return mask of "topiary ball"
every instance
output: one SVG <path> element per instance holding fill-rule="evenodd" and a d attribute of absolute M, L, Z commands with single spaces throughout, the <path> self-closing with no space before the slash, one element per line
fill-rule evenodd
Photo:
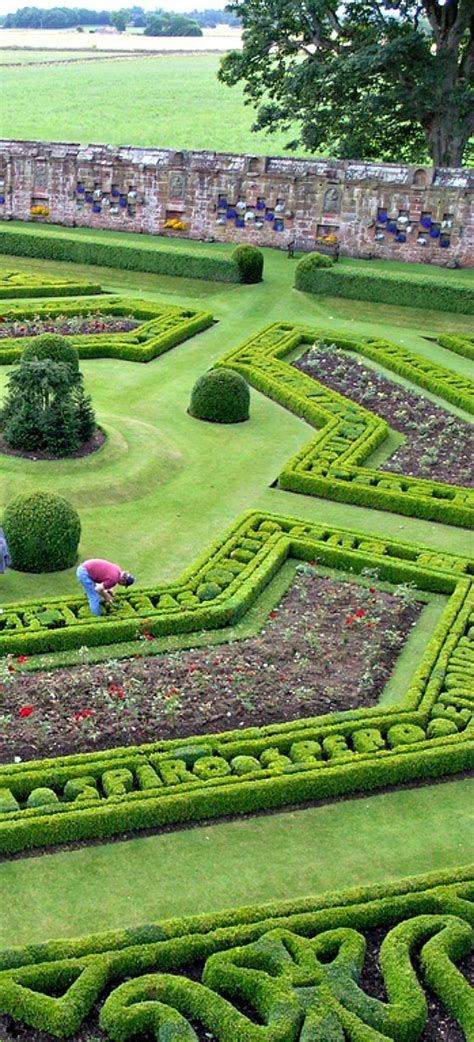
<path fill-rule="evenodd" d="M 189 409 L 190 415 L 198 419 L 221 423 L 237 423 L 249 420 L 250 391 L 245 379 L 239 374 L 229 369 L 219 368 L 208 371 L 199 378 L 193 388 Z"/>
<path fill-rule="evenodd" d="M 62 496 L 41 492 L 31 494 L 21 494 L 9 502 L 4 512 L 2 523 L 11 554 L 13 568 L 25 572 L 41 573 L 63 570 L 76 564 L 81 528 L 79 516 L 73 506 Z"/>
<path fill-rule="evenodd" d="M 70 338 L 56 334 L 44 334 L 35 337 L 33 342 L 29 344 L 24 348 L 22 356 L 22 361 L 30 361 L 34 359 L 42 360 L 49 359 L 67 364 L 76 374 L 79 370 L 79 358 L 78 351 L 71 342 Z"/>
<path fill-rule="evenodd" d="M 231 259 L 237 263 L 240 271 L 240 280 L 242 283 L 253 284 L 262 281 L 263 275 L 264 258 L 261 250 L 253 245 L 240 244 L 234 249 L 231 255 Z"/>

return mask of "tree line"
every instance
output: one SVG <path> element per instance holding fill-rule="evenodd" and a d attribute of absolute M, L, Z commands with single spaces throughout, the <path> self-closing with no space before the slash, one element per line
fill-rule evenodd
<path fill-rule="evenodd" d="M 136 5 L 110 12 L 86 8 L 68 8 L 59 6 L 48 9 L 32 6 L 22 7 L 0 19 L 0 24 L 5 28 L 68 29 L 83 26 L 113 26 L 122 32 L 128 27 L 143 28 L 148 35 L 202 35 L 201 28 L 212 27 L 222 24 L 237 26 L 241 23 L 237 16 L 222 9 L 207 9 L 203 11 L 192 10 L 184 14 L 158 9 L 148 13 L 140 6 Z"/>

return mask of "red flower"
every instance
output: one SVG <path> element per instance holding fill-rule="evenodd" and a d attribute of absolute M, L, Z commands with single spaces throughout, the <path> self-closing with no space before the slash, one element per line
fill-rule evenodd
<path fill-rule="evenodd" d="M 350 615 L 348 615 L 345 620 L 345 624 L 349 624 L 353 622 L 354 620 L 354 616 Z"/>
<path fill-rule="evenodd" d="M 28 660 L 28 656 L 24 655 L 20 655 L 19 657 L 18 655 L 17 661 L 20 665 L 21 664 Z"/>
<path fill-rule="evenodd" d="M 288 679 L 286 675 L 280 675 L 279 678 L 280 681 L 286 681 Z"/>
<path fill-rule="evenodd" d="M 271 612 L 270 611 L 269 618 L 273 619 L 278 617 L 278 612 L 275 610 Z"/>
<path fill-rule="evenodd" d="M 143 635 L 146 640 L 150 641 L 154 639 L 153 634 L 148 631 L 144 631 Z"/>
<path fill-rule="evenodd" d="M 355 616 L 357 618 L 362 618 L 364 617 L 366 613 L 365 609 L 361 608 L 360 608 L 356 611 Z"/>
<path fill-rule="evenodd" d="M 372 587 L 369 588 L 369 593 L 373 593 L 372 594 L 376 592 L 376 588 Z"/>
<path fill-rule="evenodd" d="M 33 711 L 33 706 L 29 705 L 28 705 L 21 707 L 19 711 L 19 715 L 21 718 L 25 718 L 29 716 L 30 716 Z"/>
<path fill-rule="evenodd" d="M 188 669 L 189 673 L 192 673 L 198 668 L 197 665 L 193 664 L 191 664 Z"/>
<path fill-rule="evenodd" d="M 75 721 L 79 721 L 82 719 L 84 719 L 93 715 L 93 710 L 91 709 L 86 709 L 74 714 L 74 719 Z"/>
<path fill-rule="evenodd" d="M 311 566 L 314 566 L 315 564 L 315 560 L 312 560 L 309 562 Z"/>

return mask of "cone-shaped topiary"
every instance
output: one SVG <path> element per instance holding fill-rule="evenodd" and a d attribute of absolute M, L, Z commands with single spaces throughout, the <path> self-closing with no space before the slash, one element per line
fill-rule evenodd
<path fill-rule="evenodd" d="M 213 422 L 224 423 L 235 423 L 248 420 L 249 414 L 250 392 L 245 379 L 239 374 L 229 369 L 218 368 L 209 371 L 199 378 L 193 388 L 189 410 L 190 415 L 196 418 Z"/>
<path fill-rule="evenodd" d="M 231 259 L 237 263 L 240 271 L 240 281 L 243 283 L 252 284 L 262 281 L 263 275 L 264 258 L 262 252 L 259 248 L 252 245 L 241 244 L 234 249 L 231 255 Z"/>
<path fill-rule="evenodd" d="M 56 334 L 50 334 L 46 333 L 35 337 L 33 342 L 30 342 L 24 349 L 22 358 L 29 361 L 35 358 L 42 360 L 47 359 L 68 364 L 75 373 L 79 373 L 79 358 L 78 351 L 71 342 L 70 338 Z"/>
<path fill-rule="evenodd" d="M 62 496 L 41 492 L 29 494 L 21 494 L 9 502 L 4 512 L 2 523 L 12 557 L 12 567 L 20 571 L 38 573 L 57 571 L 72 567 L 76 561 L 81 529 L 79 516 L 73 506 Z"/>

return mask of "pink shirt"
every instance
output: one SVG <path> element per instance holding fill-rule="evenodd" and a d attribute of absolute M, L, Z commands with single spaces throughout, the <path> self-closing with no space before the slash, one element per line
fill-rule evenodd
<path fill-rule="evenodd" d="M 118 582 L 123 571 L 115 564 L 103 559 L 91 559 L 83 562 L 83 566 L 93 581 L 97 584 L 102 584 L 105 589 L 109 589 L 118 583 Z"/>

